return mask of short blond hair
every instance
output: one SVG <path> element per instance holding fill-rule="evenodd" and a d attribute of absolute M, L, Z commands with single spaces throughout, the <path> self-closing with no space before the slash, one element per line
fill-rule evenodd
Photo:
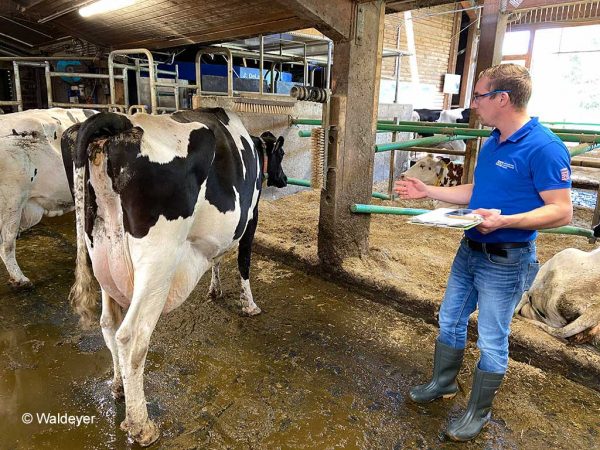
<path fill-rule="evenodd" d="M 490 80 L 490 91 L 495 90 L 505 90 L 510 91 L 509 98 L 516 109 L 522 110 L 526 108 L 531 96 L 532 88 L 532 83 L 530 74 L 527 68 L 522 65 L 512 64 L 502 64 L 487 68 L 479 74 L 479 79 L 486 77 Z"/>

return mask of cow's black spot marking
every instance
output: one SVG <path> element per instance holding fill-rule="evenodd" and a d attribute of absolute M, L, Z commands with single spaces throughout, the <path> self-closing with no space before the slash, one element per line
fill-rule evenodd
<path fill-rule="evenodd" d="M 57 140 L 58 137 L 56 131 L 54 131 L 54 135 L 53 136 L 54 140 Z"/>
<path fill-rule="evenodd" d="M 88 118 L 96 114 L 96 111 L 88 109 L 83 109 L 83 113 L 86 118 Z"/>
<path fill-rule="evenodd" d="M 61 148 L 63 164 L 68 182 L 73 197 L 74 199 L 73 190 L 73 166 L 75 147 L 78 132 L 82 124 L 78 123 L 66 129 L 61 137 Z"/>
<path fill-rule="evenodd" d="M 203 128 L 194 130 L 189 134 L 188 154 L 185 158 L 177 157 L 165 164 L 151 162 L 147 156 L 140 155 L 140 147 L 143 131 L 137 127 L 107 139 L 105 146 L 108 157 L 108 173 L 112 181 L 113 189 L 120 195 L 123 214 L 124 231 L 137 238 L 146 237 L 150 228 L 156 224 L 160 216 L 164 216 L 167 220 L 190 217 L 194 211 L 201 185 L 207 178 L 215 152 L 215 136 L 211 129 Z"/>
<path fill-rule="evenodd" d="M 236 202 L 235 192 L 238 191 L 241 201 L 241 215 L 234 235 L 234 239 L 241 237 L 245 228 L 254 189 L 260 189 L 260 177 L 257 171 L 257 161 L 258 155 L 253 144 L 242 138 L 242 158 L 235 142 L 229 131 L 225 126 L 231 121 L 223 108 L 203 108 L 192 111 L 183 111 L 172 114 L 172 118 L 181 123 L 199 122 L 209 127 L 214 133 L 216 140 L 216 151 L 212 169 L 208 175 L 206 193 L 206 200 L 223 213 L 235 210 Z M 244 166 L 247 170 L 244 178 Z"/>
<path fill-rule="evenodd" d="M 19 132 L 14 129 L 12 129 L 12 133 L 14 136 L 18 136 L 25 137 L 30 136 L 33 138 L 37 138 L 38 136 L 38 132 L 34 130 L 30 131 L 27 131 Z"/>
<path fill-rule="evenodd" d="M 70 119 L 72 123 L 79 123 L 79 120 L 76 119 L 70 111 L 67 111 L 67 115 L 69 119 Z"/>

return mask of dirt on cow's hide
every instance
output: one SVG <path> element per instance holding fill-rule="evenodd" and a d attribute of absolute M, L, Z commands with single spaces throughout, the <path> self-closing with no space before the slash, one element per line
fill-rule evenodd
<path fill-rule="evenodd" d="M 462 236 L 461 230 L 436 228 L 407 224 L 409 216 L 373 214 L 371 218 L 369 240 L 369 256 L 364 258 L 348 258 L 343 263 L 343 267 L 354 273 L 359 272 L 370 279 L 370 284 L 382 287 L 391 286 L 410 291 L 411 295 L 420 300 L 441 302 L 453 258 Z M 277 200 L 261 202 L 259 224 L 257 235 L 258 239 L 273 240 L 303 261 L 316 264 L 318 260 L 317 253 L 317 241 L 319 206 L 319 192 L 314 190 L 309 190 Z M 571 247 L 589 251 L 599 244 L 590 244 L 585 237 L 540 233 L 537 242 L 539 259 L 542 264 L 559 251 Z M 431 209 L 435 207 L 431 200 L 402 201 L 385 201 L 372 199 L 371 203 L 388 206 Z M 593 210 L 576 207 L 572 225 L 590 229 Z"/>

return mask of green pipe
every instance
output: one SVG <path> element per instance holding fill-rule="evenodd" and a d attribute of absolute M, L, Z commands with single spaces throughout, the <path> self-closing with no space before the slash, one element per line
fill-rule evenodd
<path fill-rule="evenodd" d="M 378 129 L 405 132 L 430 133 L 436 133 L 448 135 L 455 135 L 459 134 L 468 136 L 487 137 L 491 134 L 491 130 L 475 129 L 468 128 L 466 129 L 453 129 L 446 127 L 433 127 L 419 126 L 397 125 L 387 125 L 383 124 L 378 126 Z M 590 135 L 582 135 L 563 133 L 556 133 L 561 140 L 565 142 L 594 143 L 600 143 L 600 134 Z"/>
<path fill-rule="evenodd" d="M 397 131 L 395 130 L 382 127 L 388 125 L 395 125 L 411 127 L 415 126 L 433 128 L 468 128 L 469 124 L 463 123 L 420 122 L 410 121 L 400 121 L 396 124 L 394 121 L 388 120 L 378 120 L 377 125 L 378 130 L 383 131 Z M 571 128 L 567 129 L 551 127 L 550 130 L 557 134 L 578 135 L 582 134 L 586 135 L 596 135 L 600 134 L 599 130 L 589 130 L 575 129 Z M 292 119 L 291 124 L 314 125 L 321 125 L 322 121 L 319 119 Z M 598 124 L 581 124 L 583 125 L 600 127 Z M 577 124 L 574 122 L 564 122 L 564 124 Z M 484 137 L 489 136 L 489 130 L 484 131 L 488 131 L 488 135 L 480 135 Z M 542 123 L 551 124 L 555 122 L 544 122 Z M 401 131 L 409 132 L 413 130 L 403 130 Z"/>
<path fill-rule="evenodd" d="M 287 183 L 293 185 L 301 186 L 306 187 L 311 187 L 310 181 L 308 180 L 293 178 L 289 178 L 288 176 L 287 181 Z"/>
<path fill-rule="evenodd" d="M 585 126 L 600 127 L 600 124 L 594 123 L 574 122 L 566 122 L 556 121 L 558 122 L 552 121 L 542 121 L 541 123 L 545 124 L 560 125 L 580 125 Z"/>
<path fill-rule="evenodd" d="M 373 192 L 371 196 L 374 198 L 376 198 L 386 200 L 390 200 L 391 198 L 389 195 L 377 192 Z"/>
<path fill-rule="evenodd" d="M 600 147 L 600 144 L 596 143 L 597 144 L 591 144 L 585 143 L 587 144 L 581 144 L 577 146 L 570 148 L 569 150 L 571 157 L 573 157 L 590 151 Z"/>
<path fill-rule="evenodd" d="M 556 134 L 575 134 L 594 135 L 598 135 L 600 134 L 600 130 L 591 130 L 571 129 L 567 129 L 551 127 L 549 129 Z"/>
<path fill-rule="evenodd" d="M 562 226 L 562 227 L 538 230 L 543 233 L 573 235 L 586 237 L 591 240 L 595 241 L 594 233 L 593 230 L 572 226 Z"/>
<path fill-rule="evenodd" d="M 374 214 L 412 215 L 410 216 L 418 215 L 430 212 L 430 210 L 424 209 L 405 208 L 385 206 L 361 204 L 353 204 L 350 208 L 353 213 Z M 593 240 L 595 239 L 593 230 L 571 226 L 562 226 L 562 227 L 538 230 L 543 233 L 558 234 L 574 235 L 586 237 Z"/>
<path fill-rule="evenodd" d="M 404 208 L 385 206 L 376 205 L 356 204 L 352 204 L 351 207 L 351 211 L 355 213 L 362 213 L 366 214 L 368 213 L 383 214 L 406 215 L 418 215 L 423 214 L 429 212 L 429 210 L 425 209 Z"/>
<path fill-rule="evenodd" d="M 322 121 L 321 119 L 317 119 L 297 118 L 292 118 L 290 122 L 292 123 L 290 124 L 303 125 L 322 125 Z"/>
<path fill-rule="evenodd" d="M 311 130 L 299 130 L 298 132 L 298 136 L 304 138 L 311 137 Z M 377 130 L 377 133 L 393 133 L 393 131 L 383 130 Z"/>
<path fill-rule="evenodd" d="M 287 180 L 287 184 L 305 187 L 311 187 L 311 185 L 310 180 L 301 179 L 288 177 Z M 389 200 L 390 196 L 389 195 L 377 192 L 373 192 L 371 197 L 385 200 Z"/>
<path fill-rule="evenodd" d="M 416 146 L 420 146 L 434 145 L 445 142 L 464 139 L 474 139 L 474 136 L 464 136 L 460 135 L 456 136 L 435 136 L 415 139 L 375 145 L 375 153 L 388 151 L 408 148 Z"/>

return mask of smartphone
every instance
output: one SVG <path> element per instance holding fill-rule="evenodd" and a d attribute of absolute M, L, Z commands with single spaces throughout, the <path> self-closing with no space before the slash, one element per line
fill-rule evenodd
<path fill-rule="evenodd" d="M 450 211 L 445 214 L 448 216 L 462 216 L 471 215 L 473 212 L 473 210 L 471 209 L 462 208 L 464 209 L 459 209 Z"/>

